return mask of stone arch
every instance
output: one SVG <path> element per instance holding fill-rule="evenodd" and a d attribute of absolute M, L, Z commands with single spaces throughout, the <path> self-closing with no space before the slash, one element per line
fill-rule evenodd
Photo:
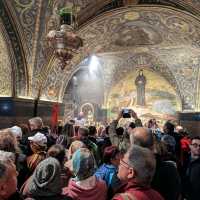
<path fill-rule="evenodd" d="M 169 68 L 169 70 L 173 76 L 168 76 L 171 81 L 174 85 L 179 93 L 183 98 L 184 102 L 187 98 L 187 103 L 191 105 L 189 107 L 194 109 L 195 103 L 196 88 L 197 86 L 196 81 L 199 70 L 199 62 L 192 66 L 188 65 L 199 55 L 199 49 L 198 42 L 200 39 L 200 33 L 199 35 L 200 26 L 199 19 L 192 15 L 183 11 L 169 7 L 163 6 L 134 6 L 118 9 L 111 12 L 107 12 L 90 21 L 79 30 L 79 34 L 84 40 L 84 47 L 74 58 L 69 66 L 67 66 L 63 73 L 62 83 L 60 89 L 60 99 L 62 99 L 68 82 L 73 73 L 79 68 L 79 63 L 85 58 L 93 53 L 100 56 L 103 54 L 116 54 L 120 52 L 127 54 L 136 54 L 142 51 L 156 55 L 160 63 Z M 120 26 L 130 27 L 133 28 L 133 33 L 137 34 L 139 40 L 141 41 L 140 34 L 138 33 L 147 34 L 147 39 L 144 43 L 135 41 L 127 47 L 127 45 L 123 46 L 116 42 L 119 37 L 120 39 Z M 190 82 L 184 70 L 193 77 L 194 74 L 194 80 L 192 84 L 188 83 Z M 181 61 L 181 57 L 185 57 L 185 61 Z M 183 50 L 185 51 L 187 55 L 183 55 Z M 156 70 L 160 69 L 158 65 Z M 153 34 L 153 41 L 151 37 Z M 159 36 L 158 40 L 155 38 Z M 161 71 L 163 75 L 165 72 Z M 181 95 L 184 93 L 185 91 L 185 95 Z"/>
<path fill-rule="evenodd" d="M 136 70 L 141 68 L 151 70 L 149 71 L 155 72 L 159 74 L 165 78 L 175 90 L 176 91 L 179 98 L 182 99 L 182 94 L 179 87 L 175 77 L 174 76 L 172 72 L 168 66 L 164 64 L 161 60 L 150 52 L 144 52 L 140 53 L 137 53 L 133 55 L 128 54 L 126 58 L 123 63 L 120 64 L 122 65 L 117 66 L 116 71 L 116 75 L 114 79 L 115 83 L 119 81 L 119 73 L 121 73 L 121 77 L 122 76 L 130 71 L 134 68 Z M 122 68 L 123 65 L 123 72 L 120 71 L 119 68 Z"/>
<path fill-rule="evenodd" d="M 13 81 L 12 68 L 12 64 L 10 56 L 9 48 L 7 48 L 7 44 L 6 35 L 4 28 L 2 24 L 2 22 L 0 19 L 0 25 L 1 23 L 0 30 L 0 49 L 2 49 L 0 52 L 0 74 L 1 78 L 0 83 L 0 96 L 6 96 L 10 97 L 13 96 Z"/>
<path fill-rule="evenodd" d="M 29 87 L 28 82 L 28 74 L 27 65 L 25 57 L 25 52 L 24 52 L 22 43 L 20 35 L 18 31 L 17 25 L 14 18 L 13 19 L 12 14 L 8 7 L 6 2 L 1 1 L 0 4 L 0 16 L 2 23 L 4 37 L 9 50 L 9 58 L 12 65 L 12 96 L 16 97 L 19 96 L 27 96 L 28 94 Z"/>
<path fill-rule="evenodd" d="M 87 102 L 83 104 L 82 104 L 80 109 L 81 111 L 82 112 L 83 112 L 83 108 L 86 106 L 89 106 L 91 109 L 93 114 L 94 112 L 94 105 L 93 107 L 92 103 Z"/>

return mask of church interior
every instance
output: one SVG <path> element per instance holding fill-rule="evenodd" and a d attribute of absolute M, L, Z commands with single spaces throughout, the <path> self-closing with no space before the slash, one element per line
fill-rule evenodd
<path fill-rule="evenodd" d="M 200 200 L 200 0 L 0 0 L 0 200 L 139 200 Z"/>
<path fill-rule="evenodd" d="M 200 123 L 200 1 L 194 0 L 8 0 L 0 0 L 0 113 L 0 128 L 12 126 L 17 123 L 22 123 L 35 116 L 41 116 L 47 125 L 50 121 L 54 104 L 59 103 L 59 120 L 64 121 L 77 116 L 79 112 L 84 112 L 89 123 L 106 123 L 114 119 L 119 109 L 124 107 L 133 109 L 143 121 L 155 118 L 162 124 L 169 119 L 184 125 L 192 134 L 199 135 Z M 62 37 L 64 31 L 70 38 Z M 139 76 L 143 76 L 142 80 L 137 81 Z M 62 27 L 66 22 L 67 28 Z"/>

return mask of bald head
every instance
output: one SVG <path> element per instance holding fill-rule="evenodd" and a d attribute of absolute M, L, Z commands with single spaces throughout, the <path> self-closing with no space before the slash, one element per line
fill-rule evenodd
<path fill-rule="evenodd" d="M 178 125 L 177 125 L 175 129 L 177 133 L 178 133 L 184 130 L 182 126 Z"/>
<path fill-rule="evenodd" d="M 141 127 L 138 127 L 134 129 L 130 132 L 130 143 L 133 144 L 134 144 L 144 147 L 151 149 L 153 149 L 153 145 L 154 143 L 152 131 L 150 129 Z"/>

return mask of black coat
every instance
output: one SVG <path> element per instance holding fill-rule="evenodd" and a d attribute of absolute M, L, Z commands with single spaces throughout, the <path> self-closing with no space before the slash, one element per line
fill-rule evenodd
<path fill-rule="evenodd" d="M 6 200 L 22 200 L 22 198 L 18 192 L 15 193 Z"/>
<path fill-rule="evenodd" d="M 181 182 L 180 177 L 178 173 L 177 169 L 173 163 L 173 162 L 166 161 L 160 160 L 162 159 L 158 156 L 156 156 L 156 170 L 151 184 L 152 188 L 159 192 L 164 198 L 166 200 L 177 200 L 181 192 Z"/>
<path fill-rule="evenodd" d="M 184 185 L 184 191 L 188 200 L 199 200 L 200 196 L 200 158 L 199 158 L 195 160 L 190 162 L 187 169 L 183 185 Z"/>

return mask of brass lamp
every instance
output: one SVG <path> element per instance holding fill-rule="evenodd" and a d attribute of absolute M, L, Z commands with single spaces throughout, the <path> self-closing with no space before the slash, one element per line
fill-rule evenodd
<path fill-rule="evenodd" d="M 76 34 L 74 28 L 75 21 L 75 17 L 73 17 L 72 12 L 69 8 L 64 8 L 59 11 L 61 25 L 59 31 L 56 30 L 52 30 L 47 34 L 47 38 L 49 42 L 49 44 L 54 50 L 55 55 L 59 62 L 61 69 L 64 69 L 68 62 L 72 59 L 74 54 L 79 48 L 83 46 L 83 40 L 79 37 Z"/>

